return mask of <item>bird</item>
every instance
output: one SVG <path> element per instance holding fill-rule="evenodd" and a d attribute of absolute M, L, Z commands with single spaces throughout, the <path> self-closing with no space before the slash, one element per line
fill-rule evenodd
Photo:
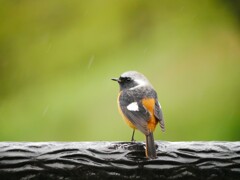
<path fill-rule="evenodd" d="M 152 159 L 157 159 L 156 147 L 155 146 L 153 133 L 158 123 L 160 124 L 160 127 L 163 132 L 165 131 L 165 125 L 163 115 L 162 108 L 158 100 L 157 94 L 153 87 L 147 78 L 143 74 L 136 71 L 128 71 L 121 74 L 119 78 L 112 78 L 112 80 L 118 82 L 120 89 L 117 100 L 118 108 L 119 111 L 125 121 L 133 130 L 131 141 L 135 141 L 134 138 L 135 130 L 137 129 L 141 132 L 146 136 L 146 147 L 145 153 L 147 158 Z"/>

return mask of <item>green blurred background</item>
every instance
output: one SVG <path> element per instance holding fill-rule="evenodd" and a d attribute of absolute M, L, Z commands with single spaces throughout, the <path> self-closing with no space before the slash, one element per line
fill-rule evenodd
<path fill-rule="evenodd" d="M 164 112 L 166 127 L 166 133 L 161 133 L 159 126 L 155 132 L 155 139 L 172 141 L 189 140 L 240 140 L 240 12 L 239 1 L 209 0 L 194 1 L 190 0 L 163 0 L 159 1 L 135 0 L 102 0 L 78 1 L 56 0 L 46 1 L 20 0 L 0 0 L 0 141 L 126 141 L 130 140 L 132 131 L 123 121 L 118 112 L 116 100 L 119 89 L 118 85 L 109 79 L 117 77 L 122 73 L 129 70 L 136 70 L 145 74 L 155 87 Z M 140 141 L 146 138 L 138 132 L 135 139 Z"/>

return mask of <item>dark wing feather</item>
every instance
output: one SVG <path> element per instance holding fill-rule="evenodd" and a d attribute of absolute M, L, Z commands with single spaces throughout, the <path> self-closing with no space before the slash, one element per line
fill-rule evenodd
<path fill-rule="evenodd" d="M 137 100 L 135 96 L 133 96 L 131 92 L 122 92 L 119 98 L 120 107 L 124 115 L 130 120 L 132 124 L 136 126 L 136 128 L 146 135 L 150 134 L 147 128 L 147 123 L 150 118 L 150 116 L 149 112 L 145 109 L 140 100 Z M 133 102 L 137 102 L 139 110 L 137 111 L 129 111 L 127 108 L 128 105 L 132 103 Z"/>
<path fill-rule="evenodd" d="M 143 111 L 130 111 L 126 108 L 128 107 L 121 106 L 121 108 L 126 117 L 131 121 L 131 123 L 135 125 L 137 129 L 138 129 L 143 133 L 146 135 L 150 134 L 149 133 L 148 129 L 147 128 L 147 122 L 150 116 L 148 112 L 145 110 L 147 112 L 143 113 Z"/>
<path fill-rule="evenodd" d="M 161 129 L 164 133 L 165 130 L 165 127 L 163 115 L 162 110 L 159 103 L 157 99 L 156 99 L 155 103 L 154 114 L 155 116 L 159 121 Z"/>

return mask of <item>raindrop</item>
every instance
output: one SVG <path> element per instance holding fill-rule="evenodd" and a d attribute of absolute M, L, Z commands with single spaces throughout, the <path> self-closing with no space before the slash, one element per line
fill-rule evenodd
<path fill-rule="evenodd" d="M 88 63 L 88 69 L 90 69 L 90 67 L 91 67 L 93 62 L 95 58 L 95 55 L 92 55 L 89 60 Z"/>
<path fill-rule="evenodd" d="M 44 117 L 48 111 L 49 110 L 49 106 L 50 105 L 46 106 L 44 110 L 43 109 L 42 117 Z"/>

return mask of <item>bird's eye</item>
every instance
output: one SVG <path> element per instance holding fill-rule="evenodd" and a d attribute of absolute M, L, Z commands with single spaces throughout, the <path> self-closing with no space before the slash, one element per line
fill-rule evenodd
<path fill-rule="evenodd" d="M 130 82 L 132 79 L 129 77 L 120 77 L 120 81 L 123 82 Z"/>
<path fill-rule="evenodd" d="M 131 81 L 131 78 L 126 78 L 126 81 Z"/>

